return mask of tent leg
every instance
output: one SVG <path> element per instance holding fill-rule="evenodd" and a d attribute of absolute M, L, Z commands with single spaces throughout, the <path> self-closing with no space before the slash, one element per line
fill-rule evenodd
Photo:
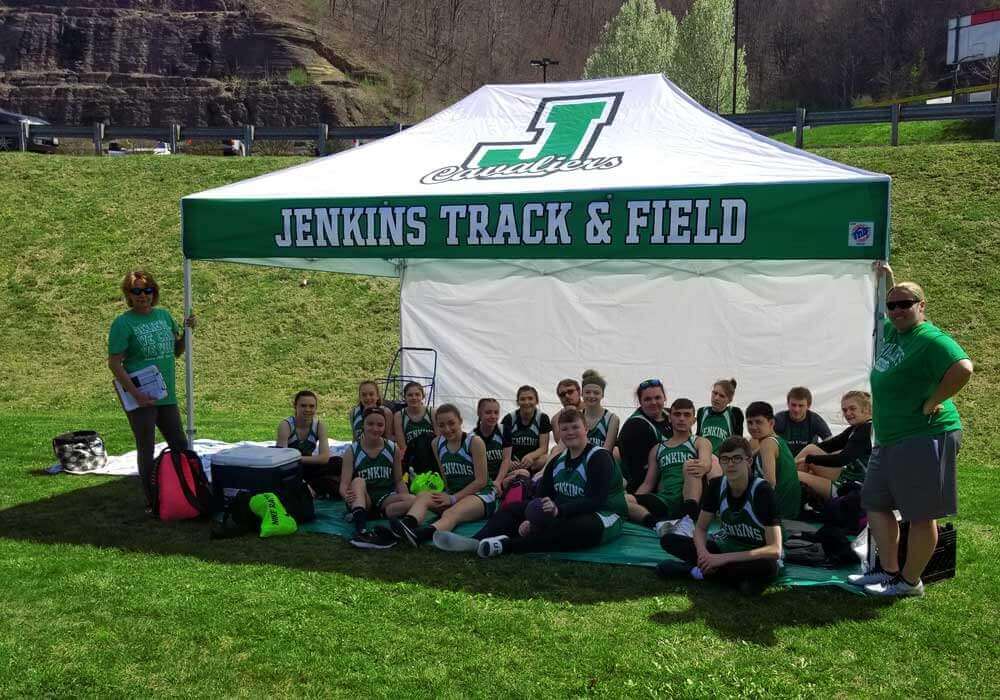
<path fill-rule="evenodd" d="M 189 449 L 193 449 L 195 437 L 193 380 L 193 333 L 191 328 L 185 328 L 184 338 L 185 346 L 185 383 L 186 405 L 186 431 Z M 192 315 L 192 291 L 191 260 L 185 257 L 183 261 L 183 289 L 184 319 Z"/>

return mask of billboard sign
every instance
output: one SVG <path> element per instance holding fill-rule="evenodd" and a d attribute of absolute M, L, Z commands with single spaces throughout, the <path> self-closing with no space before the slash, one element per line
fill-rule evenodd
<path fill-rule="evenodd" d="M 947 64 L 953 65 L 964 61 L 991 58 L 1000 55 L 1000 10 L 988 10 L 969 15 L 948 20 L 948 37 Z"/>

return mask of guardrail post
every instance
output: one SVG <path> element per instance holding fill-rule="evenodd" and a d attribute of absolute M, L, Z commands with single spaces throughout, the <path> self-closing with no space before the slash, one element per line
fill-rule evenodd
<path fill-rule="evenodd" d="M 316 143 L 316 152 L 319 157 L 327 156 L 327 141 L 329 128 L 327 124 L 323 123 L 318 125 Z"/>
<path fill-rule="evenodd" d="M 993 139 L 996 141 L 1000 141 L 1000 88 L 998 88 L 994 104 L 994 128 Z M 1000 71 L 1000 67 L 998 67 L 998 71 Z"/>
<path fill-rule="evenodd" d="M 27 145 L 29 141 L 29 134 L 30 126 L 27 121 L 22 121 L 18 123 L 18 129 L 16 138 L 17 148 L 20 152 L 25 152 L 27 149 Z"/>
<path fill-rule="evenodd" d="M 100 122 L 94 122 L 93 139 L 93 143 L 95 151 L 95 155 L 100 156 L 102 155 L 103 147 L 102 143 L 104 138 L 104 133 L 105 125 Z"/>
<path fill-rule="evenodd" d="M 804 130 L 806 114 L 806 108 L 796 108 L 796 127 L 795 146 L 798 148 L 803 148 L 804 140 Z"/>
<path fill-rule="evenodd" d="M 891 146 L 898 146 L 899 142 L 899 138 L 900 104 L 892 104 L 891 107 L 891 141 L 890 139 Z"/>
<path fill-rule="evenodd" d="M 244 156 L 251 156 L 254 137 L 254 125 L 244 125 L 243 130 Z"/>
<path fill-rule="evenodd" d="M 181 125 L 173 123 L 169 125 L 169 142 L 171 153 L 176 155 L 178 149 L 180 126 Z"/>

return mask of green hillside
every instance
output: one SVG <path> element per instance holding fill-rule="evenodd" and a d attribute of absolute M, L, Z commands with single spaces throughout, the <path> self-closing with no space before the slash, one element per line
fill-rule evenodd
<path fill-rule="evenodd" d="M 929 317 L 958 338 L 976 362 L 976 374 L 958 402 L 967 426 L 961 457 L 958 578 L 929 588 L 927 598 L 888 605 L 836 591 L 773 591 L 753 602 L 709 586 L 657 581 L 648 570 L 519 559 L 486 562 L 429 551 L 358 552 L 337 538 L 301 535 L 285 540 L 209 541 L 203 524 L 163 524 L 143 518 L 135 480 L 38 475 L 51 460 L 50 437 L 66 429 L 97 428 L 115 453 L 132 449 L 132 438 L 111 391 L 105 360 L 107 325 L 123 307 L 117 288 L 124 271 L 141 264 L 155 273 L 163 289 L 162 304 L 179 316 L 181 301 L 178 200 L 182 195 L 298 163 L 294 158 L 82 158 L 0 155 L 0 344 L 0 581 L 0 696 L 196 696 L 508 697 L 585 695 L 682 697 L 996 697 L 1000 683 L 993 669 L 995 621 L 1000 613 L 1000 545 L 995 503 L 1000 484 L 996 387 L 1000 382 L 1000 144 L 986 142 L 819 150 L 823 156 L 892 175 L 893 264 L 899 279 L 915 279 L 927 289 Z M 197 373 L 200 435 L 228 439 L 268 437 L 297 388 L 313 386 L 340 436 L 358 378 L 382 375 L 398 342 L 397 284 L 385 280 L 215 264 L 195 264 Z"/>

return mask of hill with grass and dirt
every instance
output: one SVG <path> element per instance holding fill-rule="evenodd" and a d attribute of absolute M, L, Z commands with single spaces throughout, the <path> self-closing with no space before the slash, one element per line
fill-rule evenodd
<path fill-rule="evenodd" d="M 113 454 L 133 449 L 131 433 L 113 395 L 105 362 L 108 325 L 124 307 L 118 287 L 125 270 L 146 266 L 160 281 L 162 306 L 180 315 L 181 289 L 178 200 L 183 195 L 294 164 L 291 158 L 85 158 L 0 154 L 0 344 L 0 575 L 5 587 L 0 609 L 0 696 L 323 695 L 366 697 L 514 696 L 989 697 L 1000 694 L 993 663 L 994 621 L 1000 613 L 1000 544 L 995 503 L 1000 484 L 997 399 L 1000 304 L 1000 144 L 987 142 L 817 149 L 825 157 L 892 175 L 892 260 L 898 279 L 918 280 L 928 292 L 928 316 L 962 343 L 976 363 L 976 374 L 957 400 L 967 428 L 959 464 L 958 577 L 929 587 L 927 598 L 889 605 L 833 590 L 775 590 L 753 601 L 709 585 L 658 581 L 648 570 L 512 557 L 489 562 L 423 549 L 360 553 L 339 539 L 313 534 L 273 540 L 210 541 L 203 523 L 155 523 L 142 515 L 138 484 L 131 479 L 39 475 L 52 460 L 50 439 L 66 429 L 100 430 Z M 398 285 L 392 280 L 198 262 L 194 264 L 199 435 L 229 440 L 270 438 L 298 388 L 313 386 L 335 437 L 344 438 L 358 379 L 383 374 L 398 340 Z"/>

